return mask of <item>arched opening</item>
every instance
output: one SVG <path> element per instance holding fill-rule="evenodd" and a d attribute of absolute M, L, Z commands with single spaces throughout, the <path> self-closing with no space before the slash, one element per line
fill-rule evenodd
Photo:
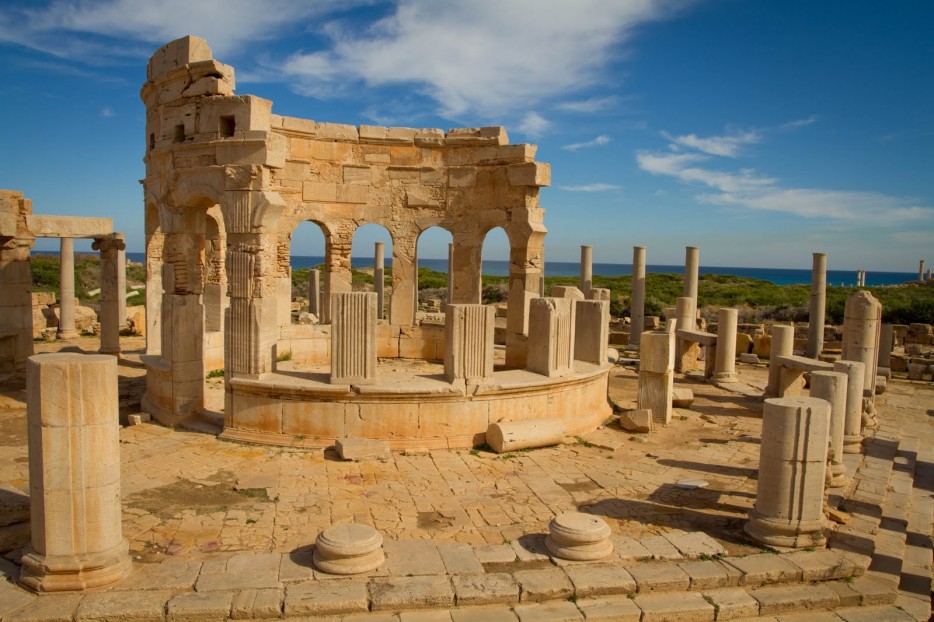
<path fill-rule="evenodd" d="M 482 292 L 481 301 L 485 304 L 506 303 L 509 291 L 510 243 L 507 235 L 503 227 L 494 227 L 488 231 L 484 237 L 481 254 L 482 276 Z"/>
<path fill-rule="evenodd" d="M 224 311 L 229 305 L 226 294 L 227 288 L 227 282 L 225 266 L 226 244 L 226 236 L 223 229 L 223 220 L 219 211 L 219 207 L 215 206 L 205 214 L 205 227 L 203 249 L 204 256 L 203 287 L 204 321 L 205 333 L 223 331 L 223 323 Z"/>
<path fill-rule="evenodd" d="M 451 299 L 451 266 L 449 265 L 450 251 L 453 241 L 452 233 L 439 226 L 433 226 L 421 232 L 416 243 L 416 272 L 418 276 L 418 285 L 416 289 L 416 308 L 425 312 L 440 312 Z"/>
<path fill-rule="evenodd" d="M 352 239 L 351 254 L 352 286 L 354 291 L 368 291 L 378 293 L 379 318 L 388 317 L 388 307 L 391 294 L 391 267 L 388 274 L 385 267 L 387 259 L 392 257 L 392 240 L 390 232 L 383 226 L 373 223 L 368 223 L 356 228 Z M 378 285 L 382 278 L 382 290 Z"/>
<path fill-rule="evenodd" d="M 323 278 L 325 247 L 325 234 L 320 224 L 314 221 L 304 221 L 299 223 L 290 237 L 291 302 L 297 303 L 298 311 L 291 314 L 291 323 L 303 323 L 321 320 L 321 310 L 322 298 L 321 289 Z M 314 316 L 314 320 L 307 316 L 304 313 Z"/>

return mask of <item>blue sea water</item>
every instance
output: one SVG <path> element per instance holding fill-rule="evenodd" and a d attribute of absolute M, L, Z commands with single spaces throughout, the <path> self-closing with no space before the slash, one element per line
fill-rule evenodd
<path fill-rule="evenodd" d="M 811 284 L 811 269 L 788 269 L 700 266 L 700 274 L 726 274 L 768 281 L 778 285 Z M 896 285 L 917 279 L 917 273 L 866 271 L 866 282 L 868 286 Z M 578 276 L 580 269 L 578 262 L 545 262 L 545 276 Z M 604 276 L 631 275 L 632 264 L 593 263 L 593 274 Z M 827 270 L 827 281 L 830 286 L 856 286 L 856 271 Z M 483 274 L 498 276 L 508 276 L 509 262 L 504 260 L 483 260 Z M 323 263 L 324 258 L 320 256 L 291 256 L 292 269 L 310 268 Z M 419 258 L 419 266 L 447 273 L 447 259 Z M 649 265 L 645 266 L 647 273 L 683 273 L 684 267 L 679 265 Z M 361 268 L 373 267 L 372 257 L 352 257 L 352 267 Z M 142 253 L 127 252 L 127 259 L 141 264 L 146 256 Z M 36 251 L 37 254 L 58 254 L 54 251 Z"/>

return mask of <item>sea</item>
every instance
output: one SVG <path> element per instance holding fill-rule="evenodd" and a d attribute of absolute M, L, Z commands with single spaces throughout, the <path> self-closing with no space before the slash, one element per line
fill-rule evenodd
<path fill-rule="evenodd" d="M 811 281 L 811 269 L 754 268 L 711 266 L 700 265 L 699 274 L 726 274 L 766 281 L 779 285 L 809 285 Z M 878 286 L 895 285 L 917 280 L 917 273 L 903 272 L 886 272 L 866 271 L 866 286 Z M 545 262 L 545 276 L 579 276 L 581 265 L 577 262 Z M 632 275 L 632 264 L 594 263 L 592 269 L 594 275 L 609 276 Z M 856 286 L 857 271 L 827 270 L 827 284 L 835 286 Z M 509 262 L 505 260 L 483 260 L 483 274 L 498 276 L 508 276 Z M 325 262 L 323 256 L 291 256 L 292 269 L 312 268 Z M 683 265 L 646 264 L 646 273 L 666 273 L 683 274 Z M 419 258 L 419 266 L 447 273 L 447 259 Z M 373 257 L 352 257 L 352 266 L 356 268 L 369 268 L 373 266 Z M 145 260 L 144 253 L 127 252 L 127 259 L 139 263 Z M 58 251 L 34 251 L 35 254 L 46 254 L 57 255 Z"/>

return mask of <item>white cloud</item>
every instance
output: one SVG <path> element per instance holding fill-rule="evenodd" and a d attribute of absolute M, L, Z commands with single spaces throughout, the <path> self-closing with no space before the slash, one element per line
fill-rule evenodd
<path fill-rule="evenodd" d="M 781 212 L 804 217 L 859 222 L 866 224 L 890 224 L 934 218 L 934 209 L 916 204 L 912 199 L 867 191 L 847 191 L 806 188 L 790 188 L 781 186 L 776 179 L 764 176 L 752 169 L 740 169 L 734 172 L 722 171 L 700 165 L 710 161 L 710 155 L 695 153 L 674 153 L 641 151 L 635 156 L 640 169 L 655 175 L 672 177 L 682 182 L 704 186 L 714 191 L 702 193 L 696 196 L 699 201 L 712 204 L 739 207 L 757 211 Z"/>
<path fill-rule="evenodd" d="M 662 134 L 678 146 L 697 150 L 708 154 L 734 158 L 738 156 L 743 146 L 760 142 L 762 138 L 761 133 L 753 131 L 743 131 L 721 136 L 699 137 L 694 133 L 680 136 L 673 136 L 667 133 Z"/>
<path fill-rule="evenodd" d="M 620 189 L 620 186 L 612 184 L 602 183 L 591 183 L 593 184 L 581 185 L 574 185 L 558 186 L 559 189 L 570 192 L 602 192 Z"/>
<path fill-rule="evenodd" d="M 813 114 L 806 118 L 794 120 L 781 124 L 777 127 L 781 130 L 789 130 L 814 124 L 818 119 L 817 115 Z"/>
<path fill-rule="evenodd" d="M 584 148 L 589 148 L 608 144 L 611 140 L 609 136 L 605 135 L 601 135 L 589 141 L 565 145 L 561 148 L 571 151 L 577 151 Z"/>
<path fill-rule="evenodd" d="M 539 138 L 549 126 L 550 122 L 535 111 L 529 111 L 518 125 L 518 130 L 522 133 L 533 138 Z"/>
<path fill-rule="evenodd" d="M 334 22 L 324 30 L 333 40 L 332 50 L 293 54 L 282 66 L 288 81 L 298 81 L 307 93 L 309 88 L 321 92 L 322 82 L 359 80 L 369 86 L 410 85 L 437 102 L 444 116 L 455 117 L 469 113 L 500 114 L 556 96 L 580 91 L 599 82 L 603 67 L 617 55 L 635 28 L 647 22 L 670 17 L 684 2 L 641 0 L 580 0 L 574 3 L 536 0 L 478 0 L 440 3 L 429 0 L 401 0 L 393 14 L 363 30 L 343 27 Z"/>
<path fill-rule="evenodd" d="M 116 113 L 111 107 L 105 106 L 100 110 L 99 115 L 104 118 L 114 117 Z"/>
<path fill-rule="evenodd" d="M 555 108 L 562 111 L 580 113 L 592 113 L 604 110 L 618 104 L 618 98 L 614 96 L 606 96 L 604 97 L 592 97 L 582 100 L 563 102 L 556 105 Z"/>

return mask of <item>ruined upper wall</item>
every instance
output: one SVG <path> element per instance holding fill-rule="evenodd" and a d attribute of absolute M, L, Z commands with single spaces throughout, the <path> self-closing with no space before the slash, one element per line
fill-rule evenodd
<path fill-rule="evenodd" d="M 26 217 L 32 213 L 31 200 L 25 198 L 23 192 L 17 191 L 0 189 L 0 238 L 29 237 L 27 232 Z"/>

